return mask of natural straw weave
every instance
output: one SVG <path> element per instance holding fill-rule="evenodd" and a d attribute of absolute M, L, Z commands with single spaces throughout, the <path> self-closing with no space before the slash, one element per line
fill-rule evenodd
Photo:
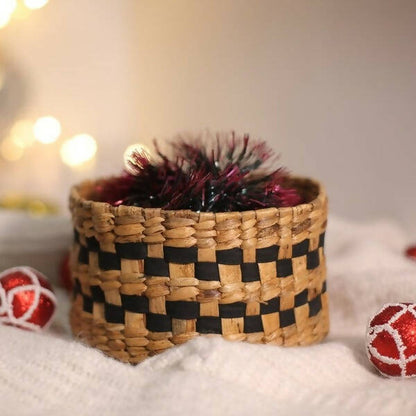
<path fill-rule="evenodd" d="M 323 245 L 327 214 L 327 199 L 324 189 L 311 179 L 293 179 L 293 184 L 309 202 L 290 208 L 270 208 L 244 212 L 200 213 L 187 210 L 165 211 L 161 209 L 126 206 L 114 207 L 104 202 L 93 202 L 94 190 L 99 182 L 85 182 L 71 189 L 70 204 L 75 232 L 75 241 L 72 253 L 71 265 L 75 288 L 71 316 L 71 324 L 74 335 L 111 356 L 126 362 L 137 363 L 176 344 L 181 344 L 201 334 L 221 334 L 226 339 L 288 346 L 309 344 L 319 341 L 327 334 L 329 325 L 325 277 L 326 273 Z"/>

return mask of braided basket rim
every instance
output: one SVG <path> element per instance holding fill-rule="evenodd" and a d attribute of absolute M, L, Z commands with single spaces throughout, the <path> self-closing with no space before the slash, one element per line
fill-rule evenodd
<path fill-rule="evenodd" d="M 254 212 L 261 214 L 270 212 L 272 210 L 282 214 L 295 208 L 300 210 L 304 210 L 310 207 L 314 208 L 314 206 L 318 205 L 323 201 L 327 200 L 327 195 L 326 190 L 321 182 L 310 177 L 304 176 L 290 176 L 290 182 L 294 185 L 305 184 L 309 190 L 316 189 L 315 197 L 310 201 L 288 207 L 270 207 L 240 211 L 195 211 L 188 209 L 181 209 L 175 210 L 169 209 L 165 209 L 158 207 L 147 207 L 123 205 L 115 206 L 107 202 L 99 201 L 89 198 L 83 196 L 84 191 L 100 183 L 110 180 L 113 176 L 94 179 L 88 179 L 74 185 L 70 189 L 70 202 L 74 202 L 80 205 L 84 208 L 89 209 L 93 207 L 98 207 L 105 208 L 106 211 L 116 215 L 120 209 L 128 209 L 129 215 L 140 214 L 144 211 L 152 211 L 157 210 L 168 215 L 177 213 L 199 215 L 209 213 L 213 214 L 232 215 Z"/>

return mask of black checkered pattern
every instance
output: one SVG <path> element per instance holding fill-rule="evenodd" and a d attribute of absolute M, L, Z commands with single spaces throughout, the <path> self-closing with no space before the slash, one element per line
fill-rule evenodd
<path fill-rule="evenodd" d="M 220 281 L 219 265 L 241 265 L 242 282 L 260 281 L 258 263 L 276 263 L 277 277 L 281 278 L 293 275 L 292 259 L 306 255 L 307 270 L 312 270 L 318 267 L 320 263 L 319 254 L 319 248 L 324 246 L 324 234 L 320 234 L 319 247 L 315 250 L 309 251 L 309 240 L 305 240 L 292 246 L 292 257 L 288 259 L 278 259 L 280 246 L 276 245 L 256 250 L 256 263 L 243 263 L 243 249 L 237 248 L 216 251 L 216 262 L 198 262 L 198 252 L 197 247 L 185 248 L 164 247 L 164 258 L 147 257 L 147 245 L 143 243 L 115 243 L 116 253 L 101 251 L 98 243 L 94 237 L 87 238 L 87 246 L 80 245 L 78 260 L 79 264 L 88 264 L 89 260 L 88 252 L 98 252 L 98 265 L 102 271 L 115 270 L 120 270 L 120 259 L 144 260 L 144 273 L 148 276 L 158 276 L 169 277 L 169 263 L 186 264 L 195 263 L 195 277 L 199 280 Z M 80 242 L 77 233 L 76 241 Z"/>
<path fill-rule="evenodd" d="M 74 291 L 75 295 L 81 294 L 83 301 L 83 310 L 89 313 L 93 312 L 93 303 L 104 303 L 105 318 L 108 323 L 124 324 L 124 311 L 146 314 L 147 330 L 155 332 L 164 332 L 172 330 L 171 319 L 197 319 L 197 332 L 222 334 L 221 323 L 221 318 L 244 318 L 244 333 L 263 332 L 262 315 L 279 312 L 280 327 L 283 328 L 295 324 L 295 309 L 305 305 L 309 305 L 309 318 L 317 315 L 322 308 L 321 295 L 326 292 L 326 283 L 324 282 L 320 294 L 308 302 L 308 290 L 306 289 L 295 296 L 295 307 L 287 310 L 280 310 L 280 296 L 260 305 L 260 315 L 246 316 L 246 303 L 240 302 L 219 305 L 220 312 L 219 317 L 213 316 L 200 316 L 200 303 L 191 301 L 166 301 L 167 315 L 150 313 L 148 299 L 144 296 L 122 295 L 122 306 L 113 305 L 105 302 L 104 294 L 99 286 L 91 286 L 92 297 L 82 294 L 80 283 L 76 279 Z"/>
<path fill-rule="evenodd" d="M 155 276 L 169 277 L 169 263 L 182 264 L 194 263 L 195 278 L 202 281 L 220 281 L 220 272 L 219 265 L 240 265 L 242 282 L 251 282 L 260 281 L 259 263 L 276 263 L 276 278 L 284 278 L 293 275 L 292 259 L 306 255 L 306 268 L 311 271 L 320 265 L 319 248 L 324 246 L 324 233 L 319 237 L 319 247 L 314 250 L 309 251 L 310 241 L 306 240 L 292 246 L 292 258 L 288 259 L 278 259 L 280 247 L 276 245 L 256 250 L 256 263 L 243 263 L 243 251 L 239 248 L 216 251 L 216 262 L 198 262 L 198 247 L 184 248 L 164 247 L 164 258 L 153 258 L 148 256 L 146 243 L 115 243 L 116 253 L 101 251 L 97 240 L 93 237 L 86 239 L 87 246 L 80 245 L 79 235 L 75 232 L 75 240 L 80 246 L 78 261 L 82 264 L 88 264 L 90 251 L 98 253 L 98 265 L 102 271 L 115 270 L 120 270 L 121 259 L 144 260 L 144 272 L 148 277 Z M 326 283 L 322 287 L 320 293 L 310 295 L 306 289 L 295 295 L 294 308 L 282 310 L 280 297 L 274 298 L 265 303 L 260 303 L 260 315 L 246 316 L 247 303 L 239 302 L 227 304 L 219 304 L 219 316 L 201 316 L 200 310 L 201 306 L 199 302 L 193 301 L 166 301 L 166 314 L 151 313 L 149 309 L 149 301 L 146 296 L 128 295 L 121 294 L 121 306 L 111 304 L 106 302 L 104 293 L 99 286 L 90 286 L 91 296 L 82 293 L 80 283 L 76 279 L 74 292 L 83 297 L 83 311 L 92 313 L 94 303 L 104 304 L 104 313 L 106 321 L 110 323 L 124 324 L 125 311 L 146 314 L 146 326 L 149 331 L 156 332 L 166 332 L 172 330 L 172 318 L 185 320 L 196 319 L 196 330 L 201 333 L 222 333 L 221 319 L 234 318 L 244 318 L 244 333 L 263 332 L 262 316 L 278 312 L 281 329 L 296 323 L 295 316 L 295 309 L 308 304 L 310 318 L 317 315 L 322 308 L 321 295 L 326 292 Z"/>

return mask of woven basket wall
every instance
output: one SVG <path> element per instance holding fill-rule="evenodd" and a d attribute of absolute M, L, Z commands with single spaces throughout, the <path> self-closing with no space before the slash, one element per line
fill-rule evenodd
<path fill-rule="evenodd" d="M 74 223 L 75 235 L 71 264 L 75 288 L 71 313 L 71 324 L 74 335 L 111 356 L 126 362 L 137 363 L 150 356 L 202 334 L 221 334 L 225 339 L 280 345 L 307 345 L 321 340 L 328 332 L 328 308 L 325 278 L 324 236 L 327 216 L 327 200 L 325 192 L 319 184 L 308 179 L 293 179 L 295 185 L 309 202 L 292 208 L 272 208 L 241 212 L 201 213 L 122 206 L 116 207 L 100 202 L 93 202 L 96 182 L 85 182 L 71 190 L 70 205 Z"/>

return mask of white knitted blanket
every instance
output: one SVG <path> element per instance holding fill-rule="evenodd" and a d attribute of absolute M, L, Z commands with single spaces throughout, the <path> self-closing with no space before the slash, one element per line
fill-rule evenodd
<path fill-rule="evenodd" d="M 120 363 L 70 339 L 67 320 L 68 302 L 64 293 L 58 293 L 60 303 L 58 316 L 52 328 L 47 333 L 37 334 L 9 327 L 0 327 L 0 397 L 1 415 L 121 415 L 274 415 L 416 415 L 416 380 L 389 380 L 378 375 L 367 361 L 364 346 L 364 336 L 368 317 L 387 301 L 416 301 L 416 263 L 403 258 L 402 250 L 408 241 L 398 227 L 389 222 L 358 224 L 331 218 L 327 237 L 326 248 L 328 259 L 328 289 L 331 311 L 331 334 L 322 344 L 310 347 L 287 348 L 226 342 L 220 338 L 201 337 L 150 359 L 135 367 Z"/>

